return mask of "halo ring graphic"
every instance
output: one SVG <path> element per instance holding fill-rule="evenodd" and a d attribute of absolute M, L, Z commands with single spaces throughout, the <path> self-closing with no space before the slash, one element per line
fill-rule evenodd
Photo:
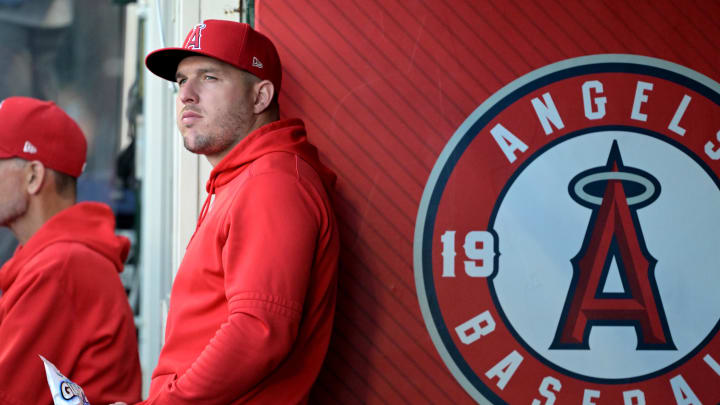
<path fill-rule="evenodd" d="M 585 187 L 595 182 L 616 180 L 632 182 L 640 185 L 644 187 L 644 191 L 640 194 L 628 197 L 627 202 L 629 206 L 646 205 L 652 202 L 658 196 L 656 185 L 653 178 L 647 173 L 642 174 L 626 171 L 601 171 L 603 172 L 583 173 L 576 179 L 574 186 L 569 188 L 575 199 L 582 201 L 590 205 L 601 206 L 603 198 L 591 194 L 585 191 Z"/>

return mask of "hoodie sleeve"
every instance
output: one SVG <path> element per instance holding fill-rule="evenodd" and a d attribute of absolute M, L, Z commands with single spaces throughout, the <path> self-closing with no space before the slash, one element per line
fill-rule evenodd
<path fill-rule="evenodd" d="M 37 354 L 43 355 L 65 371 L 72 363 L 77 344 L 72 331 L 75 323 L 72 305 L 61 278 L 64 254 L 56 257 L 39 256 L 21 270 L 22 274 L 0 300 L 0 399 L 0 403 L 11 405 L 50 403 L 52 400 L 42 362 Z"/>
<path fill-rule="evenodd" d="M 312 188 L 303 183 L 303 179 L 284 173 L 265 173 L 250 178 L 236 197 L 229 214 L 227 237 L 222 253 L 222 263 L 225 270 L 225 293 L 228 303 L 229 316 L 187 371 L 166 383 L 158 395 L 146 403 L 151 404 L 227 404 L 249 392 L 284 360 L 296 339 L 316 246 L 319 226 L 318 207 L 312 193 Z"/>

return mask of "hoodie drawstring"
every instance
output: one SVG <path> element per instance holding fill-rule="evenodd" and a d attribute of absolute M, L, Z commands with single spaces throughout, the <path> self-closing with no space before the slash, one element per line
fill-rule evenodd
<path fill-rule="evenodd" d="M 206 199 L 203 205 L 200 213 L 198 219 L 196 227 L 196 231 L 200 226 L 209 211 L 212 199 L 215 192 L 215 178 L 211 182 Z"/>
<path fill-rule="evenodd" d="M 197 233 L 201 224 L 209 211 L 212 199 L 215 192 L 215 188 L 214 179 L 213 179 L 206 199 L 201 209 L 197 222 L 196 227 L 188 243 L 188 247 L 192 241 Z"/>

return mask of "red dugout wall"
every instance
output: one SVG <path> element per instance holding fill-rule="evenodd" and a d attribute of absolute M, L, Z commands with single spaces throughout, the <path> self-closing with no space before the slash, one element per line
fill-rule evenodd
<path fill-rule="evenodd" d="M 341 227 L 343 248 L 336 325 L 326 364 L 313 393 L 312 403 L 373 404 L 456 404 L 487 400 L 496 403 L 563 403 L 717 403 L 720 374 L 716 312 L 708 310 L 708 328 L 687 338 L 686 348 L 659 347 L 673 336 L 677 342 L 694 333 L 677 332 L 673 316 L 695 307 L 672 309 L 670 302 L 686 302 L 696 296 L 692 287 L 717 285 L 718 277 L 709 275 L 718 258 L 655 236 L 640 202 L 660 201 L 679 187 L 661 168 L 674 164 L 675 149 L 684 151 L 675 170 L 679 177 L 706 176 L 716 186 L 720 122 L 716 82 L 720 79 L 720 3 L 711 0 L 571 1 L 508 0 L 502 1 L 386 0 L 301 1 L 265 0 L 256 4 L 256 27 L 276 41 L 284 66 L 282 115 L 302 117 L 325 162 L 339 175 L 336 207 Z M 623 374 L 611 365 L 583 372 L 571 359 L 587 348 L 570 347 L 573 338 L 562 335 L 560 322 L 573 318 L 573 292 L 582 290 L 571 278 L 573 255 L 564 258 L 568 280 L 554 291 L 564 315 L 551 316 L 555 340 L 536 347 L 522 331 L 531 320 L 514 318 L 505 299 L 499 271 L 510 269 L 514 232 L 501 234 L 502 223 L 524 227 L 519 214 L 504 214 L 504 205 L 522 196 L 521 179 L 547 178 L 536 166 L 545 161 L 557 170 L 561 156 L 575 169 L 554 195 L 578 210 L 575 254 L 589 256 L 582 246 L 594 246 L 593 229 L 604 229 L 609 241 L 604 254 L 618 263 L 597 267 L 604 284 L 610 268 L 620 268 L 621 280 L 614 291 L 595 280 L 596 292 L 577 305 L 593 329 L 605 322 L 638 341 L 631 354 L 651 359 L 681 350 L 678 355 Z M 665 245 L 674 243 L 698 271 L 687 274 L 700 280 L 679 291 L 667 292 Z M 606 307 L 605 315 L 592 315 L 591 305 L 632 305 L 643 301 L 642 317 Z M 716 191 L 699 179 L 697 188 L 686 193 L 713 202 Z M 655 165 L 642 159 L 656 147 L 670 163 Z M 595 137 L 599 146 L 587 165 L 573 148 L 593 149 Z M 588 170 L 595 168 L 607 189 L 593 190 Z M 522 278 L 546 279 L 543 266 L 524 274 Z M 548 218 L 545 228 L 550 238 L 563 224 Z M 671 212 L 694 210 L 678 196 Z M 461 271 L 468 259 L 477 265 L 474 277 Z M 621 159 L 612 153 L 610 138 L 619 140 Z M 447 261 L 445 251 L 455 253 L 453 278 Z M 619 219 L 594 222 L 605 210 Z M 718 225 L 718 213 L 710 213 L 705 222 Z M 698 294 L 709 299 L 698 307 L 714 306 L 710 293 Z M 471 246 L 463 258 L 463 236 Z M 516 345 L 506 344 L 519 336 L 526 340 Z M 428 286 L 435 293 L 430 299 L 423 296 Z M 592 59 L 574 57 L 623 54 Z M 682 215 L 676 223 L 695 223 Z M 651 330 L 657 331 L 659 341 L 650 340 Z M 494 274 L 487 281 L 482 265 Z M 527 207 L 542 205 L 528 198 Z M 418 235 L 418 223 L 429 227 Z M 683 239 L 688 246 L 704 242 Z M 543 352 L 552 343 L 556 352 Z"/>

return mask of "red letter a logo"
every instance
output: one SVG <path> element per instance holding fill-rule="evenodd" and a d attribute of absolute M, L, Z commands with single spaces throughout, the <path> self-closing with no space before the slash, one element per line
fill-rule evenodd
<path fill-rule="evenodd" d="M 614 141 L 606 166 L 588 170 L 577 175 L 569 184 L 569 193 L 579 204 L 594 209 L 581 251 L 571 260 L 573 267 L 573 277 L 564 308 L 551 349 L 589 349 L 589 335 L 593 326 L 634 326 L 637 336 L 637 350 L 675 350 L 655 281 L 654 268 L 656 261 L 647 251 L 637 216 L 636 210 L 648 205 L 660 195 L 660 185 L 655 178 L 648 173 L 637 169 L 623 166 L 618 145 Z M 617 265 L 623 292 L 606 292 L 605 285 L 613 260 Z"/>
<path fill-rule="evenodd" d="M 197 24 L 192 30 L 185 39 L 184 48 L 193 49 L 201 49 L 201 42 L 202 30 L 207 26 L 204 24 Z"/>

